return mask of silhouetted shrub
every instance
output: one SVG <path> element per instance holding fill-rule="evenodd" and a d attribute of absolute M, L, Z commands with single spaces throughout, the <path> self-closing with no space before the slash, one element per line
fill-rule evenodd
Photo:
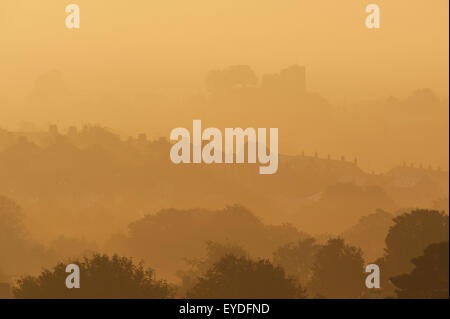
<path fill-rule="evenodd" d="M 227 255 L 209 269 L 204 276 L 200 278 L 198 282 L 188 293 L 188 298 L 241 298 L 245 299 L 256 298 L 266 299 L 297 298 L 305 297 L 305 293 L 296 283 L 294 279 L 286 277 L 284 270 L 281 267 L 275 266 L 267 260 L 261 260 L 255 261 L 245 257 L 238 257 L 231 255 Z"/>
<path fill-rule="evenodd" d="M 449 241 L 436 244 L 432 244 L 425 249 L 424 255 L 413 259 L 412 262 L 415 266 L 414 270 L 409 274 L 404 274 L 391 278 L 392 283 L 398 288 L 396 291 L 398 298 L 412 298 L 417 299 L 430 298 L 449 299 Z"/>
<path fill-rule="evenodd" d="M 153 270 L 145 267 L 141 264 L 134 264 L 132 260 L 125 257 L 102 255 L 97 254 L 90 258 L 86 258 L 69 262 L 80 266 L 80 288 L 67 289 L 65 281 L 69 274 L 65 272 L 67 263 L 59 263 L 51 270 L 44 270 L 39 276 L 35 277 L 30 276 L 19 279 L 16 286 L 13 290 L 15 298 L 56 298 L 60 299 L 65 298 L 100 298 L 104 299 L 115 298 L 167 298 L 172 296 L 172 289 L 163 281 L 159 281 L 155 279 L 155 275 Z"/>
<path fill-rule="evenodd" d="M 364 262 L 361 249 L 345 244 L 344 239 L 331 239 L 325 244 L 320 247 L 315 257 L 316 261 L 313 267 L 312 277 L 307 289 L 316 297 L 319 296 L 327 298 L 361 298 L 365 284 Z"/>

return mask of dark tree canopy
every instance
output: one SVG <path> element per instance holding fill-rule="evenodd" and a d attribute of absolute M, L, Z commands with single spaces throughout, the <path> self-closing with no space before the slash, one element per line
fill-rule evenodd
<path fill-rule="evenodd" d="M 361 249 L 345 244 L 344 239 L 330 239 L 326 244 L 320 247 L 316 255 L 316 260 L 313 267 L 312 276 L 308 289 L 313 295 L 313 297 L 338 298 L 361 298 L 365 285 L 365 277 L 364 262 Z"/>
<path fill-rule="evenodd" d="M 235 243 L 227 242 L 223 243 L 211 241 L 206 241 L 206 254 L 204 258 L 187 259 L 188 267 L 182 269 L 177 272 L 177 276 L 181 279 L 182 282 L 179 288 L 178 293 L 181 297 L 185 297 L 187 291 L 191 290 L 193 286 L 197 284 L 200 277 L 201 277 L 222 258 L 228 255 L 232 255 L 238 257 L 246 257 L 250 254 L 240 245 Z"/>
<path fill-rule="evenodd" d="M 68 263 L 59 263 L 51 270 L 44 270 L 39 276 L 35 277 L 30 276 L 19 279 L 16 286 L 13 290 L 15 298 L 37 298 L 41 299 L 52 298 L 62 299 L 71 298 L 92 298 L 96 299 L 125 298 L 167 298 L 172 296 L 172 290 L 165 282 L 156 280 L 152 269 L 144 268 L 142 263 L 134 264 L 132 259 L 124 257 L 103 255 L 96 254 L 93 257 L 69 262 L 80 266 L 80 288 L 68 289 L 65 284 L 66 279 L 68 275 L 65 271 Z"/>
<path fill-rule="evenodd" d="M 219 298 L 233 298 L 237 299 L 241 298 L 246 299 L 252 298 L 269 299 L 280 299 L 284 298 L 288 299 L 304 297 L 304 291 L 296 284 L 294 279 L 286 277 L 284 270 L 281 268 L 273 265 L 267 260 L 261 260 L 255 261 L 245 257 L 238 257 L 231 255 L 226 255 L 203 275 L 198 282 L 188 293 L 188 298 Z"/>
<path fill-rule="evenodd" d="M 392 283 L 397 287 L 396 291 L 398 298 L 405 298 L 422 299 L 426 298 L 441 299 L 449 299 L 449 241 L 440 243 L 432 244 L 425 249 L 424 255 L 413 259 L 412 262 L 415 266 L 414 270 L 409 274 L 404 274 L 391 278 Z"/>
<path fill-rule="evenodd" d="M 421 256 L 425 248 L 431 244 L 448 240 L 449 236 L 449 217 L 443 213 L 433 210 L 425 210 L 420 209 L 393 218 L 394 224 L 390 229 L 386 239 L 386 262 L 390 263 L 390 268 L 393 272 L 402 273 L 410 271 L 412 268 L 411 260 L 416 257 Z"/>
<path fill-rule="evenodd" d="M 385 296 L 393 297 L 395 292 L 395 288 L 390 280 L 390 278 L 403 274 L 411 272 L 414 266 L 412 259 L 422 255 L 425 248 L 431 244 L 448 241 L 449 235 L 449 217 L 444 213 L 433 210 L 418 209 L 398 216 L 393 219 L 394 224 L 390 228 L 385 241 L 386 247 L 384 256 L 375 262 L 383 271 L 381 278 L 381 286 Z"/>
<path fill-rule="evenodd" d="M 197 267 L 200 272 L 206 272 L 216 263 L 222 258 L 228 255 L 232 255 L 238 257 L 247 257 L 249 254 L 241 245 L 234 243 L 227 242 L 222 244 L 222 243 L 210 241 L 206 241 L 206 258 L 192 262 Z"/>

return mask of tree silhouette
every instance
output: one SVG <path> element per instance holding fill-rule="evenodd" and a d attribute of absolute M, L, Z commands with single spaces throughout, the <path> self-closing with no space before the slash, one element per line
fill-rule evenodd
<path fill-rule="evenodd" d="M 12 200 L 0 195 L 0 268 L 9 275 L 15 275 L 19 273 L 31 271 L 38 269 L 52 260 L 54 260 L 54 255 L 39 244 L 35 243 L 27 232 L 22 221 L 23 215 L 20 207 Z"/>
<path fill-rule="evenodd" d="M 385 246 L 385 239 L 390 227 L 392 226 L 394 216 L 389 213 L 379 209 L 376 212 L 360 218 L 358 223 L 346 230 L 342 235 L 346 242 L 352 245 L 356 245 L 362 249 L 364 254 L 364 259 L 369 262 L 372 262 L 383 255 Z"/>
<path fill-rule="evenodd" d="M 352 246 L 346 245 L 343 239 L 331 239 L 325 244 L 320 247 L 316 255 L 316 260 L 312 272 L 312 277 L 307 290 L 317 297 L 334 298 L 360 298 L 363 292 L 365 283 L 364 262 L 361 249 Z"/>
<path fill-rule="evenodd" d="M 144 268 L 143 263 L 134 264 L 132 259 L 116 255 L 112 256 L 95 254 L 93 257 L 69 262 L 80 266 L 80 288 L 68 289 L 64 283 L 68 275 L 65 271 L 67 263 L 59 263 L 51 270 L 44 270 L 38 277 L 27 276 L 18 280 L 17 285 L 13 290 L 15 298 L 30 298 L 34 299 L 38 298 L 42 299 L 51 298 L 63 299 L 68 298 L 101 298 L 105 299 L 114 298 L 167 298 L 172 296 L 172 289 L 163 281 L 156 280 L 152 269 Z"/>
<path fill-rule="evenodd" d="M 296 228 L 286 225 L 271 225 L 263 223 L 257 216 L 243 206 L 233 205 L 220 210 L 192 209 L 181 210 L 177 209 L 165 209 L 153 214 L 147 214 L 129 225 L 129 233 L 125 236 L 118 236 L 106 245 L 110 252 L 118 252 L 123 255 L 127 255 L 146 260 L 152 260 L 152 266 L 163 271 L 165 276 L 169 276 L 185 266 L 183 259 L 191 259 L 204 255 L 204 243 L 209 240 L 214 242 L 223 243 L 232 235 L 232 241 L 240 244 L 256 256 L 268 256 L 278 247 L 286 243 L 305 237 L 304 233 L 299 232 Z"/>
<path fill-rule="evenodd" d="M 188 298 L 239 298 L 246 299 L 250 298 L 273 299 L 279 299 L 284 298 L 288 299 L 305 297 L 304 291 L 295 282 L 292 278 L 287 278 L 283 269 L 280 267 L 272 265 L 268 260 L 261 260 L 255 261 L 245 257 L 238 257 L 231 255 L 227 255 L 214 265 L 207 272 L 188 293 Z"/>
<path fill-rule="evenodd" d="M 407 213 L 394 218 L 394 224 L 390 229 L 386 239 L 386 251 L 387 255 L 392 261 L 396 263 L 396 268 L 400 270 L 411 267 L 410 263 L 411 259 L 422 254 L 424 248 L 430 244 L 448 240 L 449 236 L 449 217 L 437 211 L 429 210 L 415 210 L 410 213 Z"/>
<path fill-rule="evenodd" d="M 422 299 L 426 298 L 441 299 L 449 299 L 449 241 L 430 245 L 425 250 L 423 256 L 412 259 L 412 263 L 416 266 L 410 274 L 404 274 L 391 278 L 392 283 L 398 288 L 396 291 L 398 298 L 405 298 Z"/>
<path fill-rule="evenodd" d="M 250 254 L 240 245 L 235 243 L 225 242 L 227 243 L 222 243 L 211 241 L 206 241 L 206 255 L 204 258 L 188 259 L 187 261 L 188 265 L 187 269 L 179 270 L 176 275 L 181 279 L 182 283 L 177 292 L 184 297 L 191 288 L 198 283 L 199 278 L 206 274 L 209 269 L 222 258 L 228 255 L 232 255 L 236 257 L 246 257 Z"/>
<path fill-rule="evenodd" d="M 316 253 L 318 246 L 316 243 L 314 238 L 307 238 L 309 239 L 300 240 L 295 243 L 289 243 L 278 248 L 273 254 L 273 258 L 274 264 L 282 266 L 288 275 L 295 277 L 302 285 L 306 285 L 311 275 Z"/>
<path fill-rule="evenodd" d="M 421 210 L 414 210 L 409 213 L 402 214 L 393 219 L 394 224 L 390 229 L 386 238 L 386 248 L 384 257 L 375 262 L 383 269 L 384 276 L 381 276 L 381 285 L 387 295 L 394 292 L 394 288 L 388 280 L 392 277 L 412 271 L 413 267 L 412 259 L 422 255 L 425 248 L 433 243 L 437 243 L 448 240 L 449 236 L 449 216 L 437 211 L 419 209 Z"/>

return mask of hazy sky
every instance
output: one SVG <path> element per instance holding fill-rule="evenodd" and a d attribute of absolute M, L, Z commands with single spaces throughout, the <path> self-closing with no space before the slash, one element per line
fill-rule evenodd
<path fill-rule="evenodd" d="M 144 90 L 181 95 L 202 90 L 204 76 L 208 70 L 236 64 L 249 64 L 259 74 L 274 72 L 295 63 L 308 66 L 308 87 L 332 99 L 361 99 L 391 95 L 404 96 L 415 88 L 430 87 L 443 97 L 448 95 L 448 64 L 449 44 L 448 40 L 449 2 L 445 0 L 346 1 L 324 0 L 229 0 L 225 1 L 197 0 L 186 1 L 164 0 L 136 0 L 132 1 L 86 0 L 63 1 L 59 0 L 0 0 L 0 96 L 21 96 L 29 92 L 37 76 L 51 69 L 61 70 L 72 88 L 90 91 L 108 91 L 126 95 L 138 90 Z M 69 30 L 65 28 L 65 5 L 75 3 L 81 7 L 81 30 Z M 375 3 L 381 7 L 381 30 L 370 30 L 365 27 L 365 5 Z"/>

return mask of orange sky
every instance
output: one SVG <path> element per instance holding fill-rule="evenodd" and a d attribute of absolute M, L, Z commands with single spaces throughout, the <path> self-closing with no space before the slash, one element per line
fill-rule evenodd
<path fill-rule="evenodd" d="M 419 87 L 430 87 L 443 97 L 448 95 L 448 61 L 449 47 L 448 36 L 448 0 L 345 1 L 253 0 L 212 1 L 208 0 L 176 1 L 172 0 L 158 1 L 137 0 L 133 1 L 79 0 L 68 1 L 52 0 L 37 1 L 25 0 L 2 0 L 0 4 L 0 78 L 1 94 L 8 96 L 21 96 L 29 92 L 36 77 L 52 68 L 63 71 L 71 87 L 91 91 L 103 91 L 126 95 L 133 94 L 135 90 L 144 88 L 155 92 L 183 95 L 203 89 L 203 77 L 208 70 L 235 64 L 250 64 L 258 74 L 275 71 L 296 63 L 308 66 L 308 87 L 332 99 L 361 99 L 386 96 L 392 94 L 402 96 Z M 81 29 L 77 31 L 65 29 L 65 6 L 72 2 L 81 5 Z M 381 8 L 381 30 L 365 29 L 365 7 L 369 3 L 378 3 Z"/>

